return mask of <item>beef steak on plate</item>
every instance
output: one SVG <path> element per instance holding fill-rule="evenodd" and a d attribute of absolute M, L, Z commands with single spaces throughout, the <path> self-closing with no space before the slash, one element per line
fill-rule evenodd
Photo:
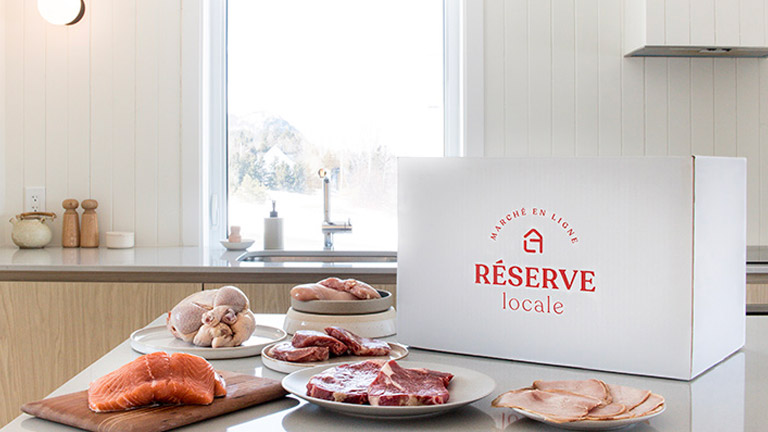
<path fill-rule="evenodd" d="M 321 332 L 312 330 L 297 330 L 292 339 L 293 346 L 299 348 L 315 346 L 324 347 L 328 347 L 330 351 L 333 355 L 341 355 L 347 352 L 348 348 L 344 343 L 333 337 Z"/>
<path fill-rule="evenodd" d="M 374 381 L 368 386 L 368 399 L 370 404 L 376 406 L 402 406 L 433 405 L 444 404 L 449 400 L 449 393 L 446 387 L 454 375 L 424 369 L 407 369 L 400 366 L 393 359 L 384 365 Z"/>
<path fill-rule="evenodd" d="M 388 343 L 378 340 L 361 337 L 341 327 L 332 326 L 325 328 L 325 332 L 329 335 L 337 339 L 348 346 L 349 350 L 353 355 L 362 356 L 383 356 L 388 355 L 391 349 Z"/>
<path fill-rule="evenodd" d="M 289 341 L 277 344 L 268 352 L 272 357 L 278 360 L 293 362 L 306 362 L 323 361 L 329 359 L 329 348 L 316 346 L 297 348 Z"/>
<path fill-rule="evenodd" d="M 364 404 L 368 402 L 368 388 L 381 370 L 383 362 L 374 360 L 369 360 L 351 364 L 344 364 L 331 368 L 311 377 L 307 384 L 307 395 L 313 397 L 332 401 L 359 404 Z"/>

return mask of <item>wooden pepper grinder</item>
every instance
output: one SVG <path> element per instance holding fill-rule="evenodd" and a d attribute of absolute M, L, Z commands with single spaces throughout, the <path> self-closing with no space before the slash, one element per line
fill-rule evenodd
<path fill-rule="evenodd" d="M 95 210 L 98 206 L 98 201 L 91 199 L 87 199 L 82 202 L 82 206 L 84 210 L 82 217 L 82 221 L 80 247 L 87 248 L 94 248 L 99 246 L 99 236 L 97 215 Z"/>
<path fill-rule="evenodd" d="M 74 199 L 67 199 L 62 202 L 63 209 L 66 209 L 62 218 L 62 247 L 67 248 L 74 248 L 80 246 L 80 235 L 79 216 L 76 210 L 80 203 Z"/>

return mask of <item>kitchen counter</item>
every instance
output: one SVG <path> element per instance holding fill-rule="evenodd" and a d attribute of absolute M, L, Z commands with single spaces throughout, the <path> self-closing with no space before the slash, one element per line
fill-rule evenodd
<path fill-rule="evenodd" d="M 746 347 L 693 381 L 687 382 L 525 363 L 449 354 L 413 349 L 406 360 L 440 363 L 449 371 L 451 365 L 473 369 L 489 375 L 496 381 L 496 390 L 486 398 L 445 415 L 423 419 L 393 420 L 358 419 L 322 409 L 292 396 L 179 429 L 179 431 L 236 431 L 259 430 L 313 431 L 408 430 L 518 430 L 522 431 L 559 430 L 522 418 L 509 409 L 497 409 L 490 406 L 491 400 L 503 391 L 528 386 L 535 378 L 544 380 L 599 378 L 607 382 L 649 389 L 666 397 L 666 411 L 659 416 L 635 426 L 633 432 L 656 431 L 746 431 L 763 430 L 768 423 L 768 342 L 764 336 L 768 331 L 768 316 L 749 316 L 747 320 Z M 51 394 L 56 396 L 86 389 L 89 382 L 138 357 L 126 341 L 74 377 Z M 278 379 L 286 375 L 264 368 L 259 357 L 211 361 L 216 368 Z M 38 419 L 23 414 L 0 430 L 4 432 L 20 431 L 61 432 L 75 429 Z M 281 326 L 284 315 L 257 315 L 258 322 L 274 326 Z M 663 356 L 663 347 L 659 347 L 659 354 Z M 152 325 L 161 323 L 160 317 Z"/>
<path fill-rule="evenodd" d="M 246 251 L 228 251 L 220 246 L 210 248 L 192 247 L 140 247 L 128 249 L 46 247 L 42 249 L 20 249 L 13 247 L 0 248 L 0 280 L 9 281 L 84 281 L 117 282 L 253 282 L 257 279 L 261 282 L 292 282 L 296 275 L 308 276 L 308 280 L 321 279 L 329 274 L 353 277 L 365 275 L 366 280 L 375 283 L 395 283 L 396 263 L 356 263 L 242 262 L 236 260 Z"/>

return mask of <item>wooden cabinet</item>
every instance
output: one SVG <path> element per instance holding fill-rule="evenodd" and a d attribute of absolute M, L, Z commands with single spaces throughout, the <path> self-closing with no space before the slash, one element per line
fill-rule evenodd
<path fill-rule="evenodd" d="M 0 282 L 0 428 L 20 414 L 19 407 L 26 402 L 41 399 L 127 338 L 131 332 L 143 326 L 168 310 L 184 297 L 202 289 L 202 283 L 104 283 L 48 282 Z"/>
<path fill-rule="evenodd" d="M 751 283 L 747 285 L 746 300 L 747 305 L 755 305 L 759 304 L 764 305 L 768 305 L 768 284 L 757 284 Z"/>
<path fill-rule="evenodd" d="M 255 313 L 285 313 L 290 306 L 290 289 L 294 286 L 301 283 L 306 283 L 306 281 L 298 281 L 294 283 L 276 283 L 272 284 L 266 283 L 207 283 L 204 285 L 205 289 L 215 289 L 225 285 L 234 285 L 241 289 L 249 299 L 252 311 Z M 388 291 L 393 294 L 393 299 L 396 305 L 396 284 L 371 284 L 376 288 Z"/>

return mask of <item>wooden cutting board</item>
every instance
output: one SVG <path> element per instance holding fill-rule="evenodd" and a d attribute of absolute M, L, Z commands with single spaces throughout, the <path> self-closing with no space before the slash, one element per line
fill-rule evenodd
<path fill-rule="evenodd" d="M 273 379 L 257 377 L 225 371 L 219 371 L 227 383 L 227 395 L 222 398 L 216 398 L 212 404 L 208 405 L 159 406 L 112 413 L 95 413 L 88 408 L 87 391 L 79 392 L 25 404 L 21 409 L 25 413 L 48 420 L 95 432 L 132 432 L 137 431 L 156 432 L 165 431 L 211 418 L 265 402 L 283 397 L 286 393 L 279 381 Z"/>

